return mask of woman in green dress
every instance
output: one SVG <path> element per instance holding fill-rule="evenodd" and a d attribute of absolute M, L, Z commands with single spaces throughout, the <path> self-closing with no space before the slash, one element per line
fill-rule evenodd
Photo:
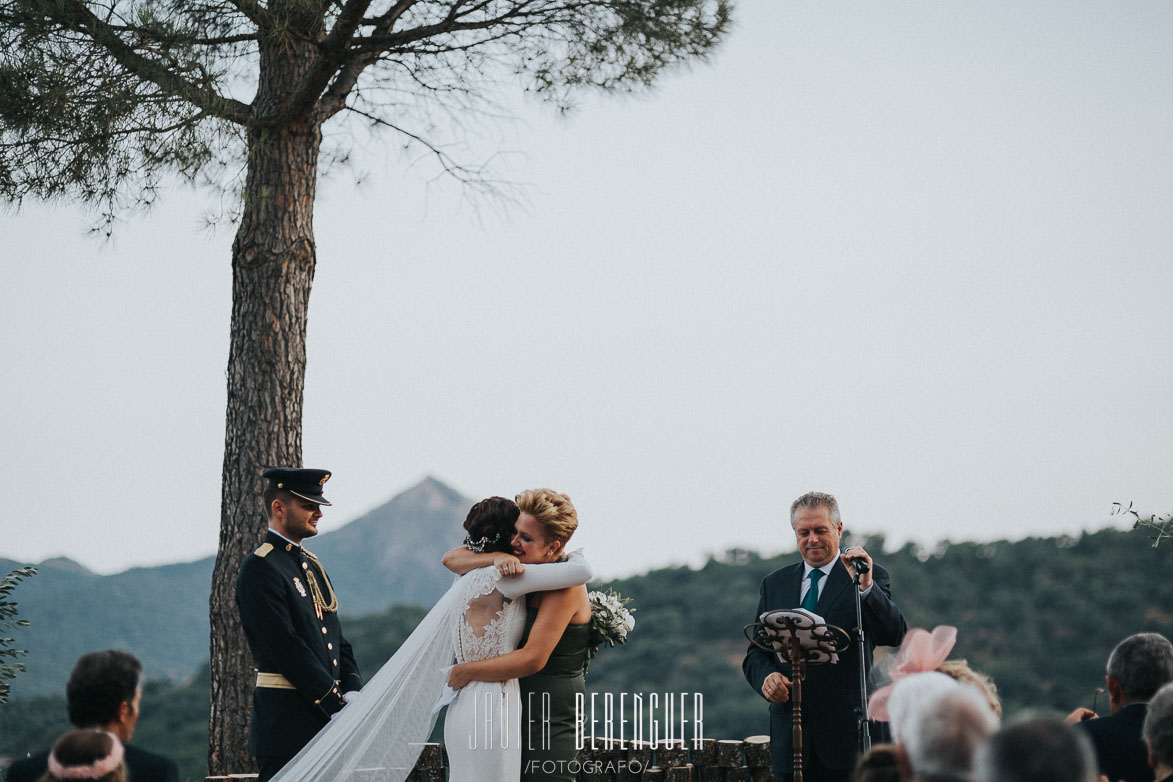
<path fill-rule="evenodd" d="M 519 649 L 498 657 L 455 665 L 449 674 L 449 684 L 456 690 L 471 681 L 502 681 L 516 677 L 520 680 L 522 704 L 522 781 L 555 780 L 569 782 L 575 778 L 577 750 L 575 739 L 575 696 L 585 691 L 584 679 L 589 645 L 591 609 L 585 585 L 528 595 L 526 630 Z M 578 525 L 577 514 L 568 496 L 548 489 L 522 491 L 516 498 L 520 511 L 513 543 L 516 559 L 496 555 L 492 562 L 506 575 L 517 572 L 520 565 L 555 561 L 564 555 L 565 545 Z M 445 556 L 445 564 L 458 573 L 483 564 L 484 554 L 467 556 L 457 550 Z"/>

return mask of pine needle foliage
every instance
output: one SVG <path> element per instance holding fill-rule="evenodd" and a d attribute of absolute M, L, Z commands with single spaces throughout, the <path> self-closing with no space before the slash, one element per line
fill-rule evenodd
<path fill-rule="evenodd" d="M 34 567 L 26 567 L 13 570 L 0 579 L 0 703 L 6 703 L 11 691 L 11 680 L 26 668 L 23 663 L 14 661 L 28 654 L 26 650 L 12 647 L 16 640 L 6 634 L 15 628 L 29 626 L 29 621 L 17 619 L 18 611 L 17 604 L 9 598 L 20 581 L 35 575 L 38 570 Z"/>
<path fill-rule="evenodd" d="M 566 110 L 580 88 L 627 92 L 648 88 L 664 70 L 711 54 L 730 24 L 731 0 L 272 0 L 104 0 L 0 0 L 0 197 L 18 204 L 24 199 L 76 199 L 98 207 L 106 218 L 153 203 L 162 180 L 172 176 L 241 193 L 249 144 L 263 144 L 267 131 L 301 121 L 318 126 L 341 114 L 371 129 L 392 131 L 406 145 L 434 158 L 447 173 L 478 187 L 488 176 L 477 162 L 457 160 L 452 153 L 469 112 L 491 111 L 500 86 L 508 80 Z M 355 135 L 338 132 L 329 159 L 346 159 Z"/>

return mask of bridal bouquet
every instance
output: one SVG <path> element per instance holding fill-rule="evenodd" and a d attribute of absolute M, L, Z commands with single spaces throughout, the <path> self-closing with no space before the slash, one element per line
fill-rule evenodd
<path fill-rule="evenodd" d="M 593 657 L 604 643 L 610 646 L 625 643 L 629 632 L 634 628 L 635 620 L 633 616 L 634 608 L 629 609 L 624 606 L 632 601 L 611 589 L 604 592 L 591 590 L 588 594 L 592 610 L 590 625 L 590 656 Z"/>

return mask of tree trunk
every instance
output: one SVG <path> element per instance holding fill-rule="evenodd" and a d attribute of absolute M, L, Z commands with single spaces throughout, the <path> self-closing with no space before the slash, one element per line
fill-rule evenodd
<path fill-rule="evenodd" d="M 261 499 L 261 472 L 271 466 L 301 466 L 307 310 L 316 259 L 312 222 L 321 134 L 320 122 L 312 116 L 249 131 L 248 168 L 242 217 L 233 247 L 233 301 L 227 381 L 227 402 L 220 538 L 210 598 L 211 648 L 211 702 L 208 765 L 211 776 L 254 770 L 248 751 L 248 728 L 254 677 L 253 662 L 244 637 L 235 600 L 237 573 L 244 558 L 261 543 L 268 520 Z M 315 54 L 303 40 L 274 40 L 262 46 L 259 90 L 254 104 L 258 117 L 275 116 Z"/>

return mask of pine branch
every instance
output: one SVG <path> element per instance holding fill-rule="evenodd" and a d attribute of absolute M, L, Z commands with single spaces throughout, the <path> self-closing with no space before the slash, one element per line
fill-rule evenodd
<path fill-rule="evenodd" d="M 371 52 L 380 54 L 393 50 L 403 49 L 413 43 L 452 33 L 477 30 L 484 30 L 498 25 L 511 24 L 518 30 L 533 26 L 535 22 L 526 15 L 510 12 L 490 18 L 468 22 L 458 21 L 459 17 L 453 13 L 440 22 L 422 26 L 400 32 L 372 33 L 358 40 L 351 49 L 356 52 Z M 448 51 L 455 47 L 438 49 L 442 51 Z M 491 37 L 500 37 L 500 33 Z"/>
<path fill-rule="evenodd" d="M 346 62 L 350 43 L 362 22 L 364 15 L 372 0 L 347 0 L 335 22 L 334 26 L 320 46 L 321 55 L 289 103 L 283 119 L 302 115 L 319 101 L 340 67 Z M 362 71 L 361 66 L 355 76 Z"/>
<path fill-rule="evenodd" d="M 440 54 L 465 51 L 514 35 L 535 22 L 526 10 L 533 5 L 532 0 L 523 0 L 504 13 L 472 22 L 460 22 L 461 19 L 484 10 L 490 4 L 485 0 L 467 8 L 467 0 L 457 0 L 452 3 L 444 19 L 439 22 L 396 33 L 393 27 L 414 4 L 416 0 L 400 0 L 388 13 L 364 23 L 375 26 L 372 32 L 355 40 L 350 47 L 351 57 L 340 70 L 323 97 L 320 106 L 323 118 L 329 118 L 347 107 L 346 103 L 362 72 L 392 50 L 405 51 L 410 44 L 454 32 L 469 30 L 485 30 L 511 23 L 503 28 L 471 42 L 457 45 L 441 45 L 424 51 L 430 54 Z"/>
<path fill-rule="evenodd" d="M 59 145 L 63 148 L 79 144 L 86 145 L 102 142 L 122 136 L 131 136 L 142 133 L 159 134 L 170 133 L 195 124 L 207 118 L 207 114 L 199 113 L 190 118 L 167 126 L 147 125 L 136 125 L 112 129 L 100 135 L 78 136 L 61 136 L 41 135 L 36 141 Z M 0 150 L 7 149 L 21 149 L 28 150 L 28 142 L 23 140 L 15 142 L 0 142 Z"/>
<path fill-rule="evenodd" d="M 213 47 L 217 46 L 251 42 L 257 42 L 259 39 L 259 34 L 240 34 L 231 36 L 203 37 L 168 40 L 167 43 L 186 43 L 198 46 L 208 46 Z"/>
<path fill-rule="evenodd" d="M 363 71 L 378 61 L 381 53 L 377 51 L 354 54 L 352 50 L 352 55 L 339 70 L 320 101 L 319 110 L 323 120 L 330 118 L 346 107 L 347 100 Z M 415 4 L 417 0 L 400 0 L 384 14 L 372 20 L 363 20 L 362 24 L 375 27 L 375 33 L 391 31 L 404 14 Z"/>
<path fill-rule="evenodd" d="M 274 21 L 272 13 L 265 7 L 260 4 L 257 0 L 230 0 L 231 4 L 257 26 L 260 30 L 265 31 L 273 29 L 274 25 Z"/>
<path fill-rule="evenodd" d="M 386 30 L 391 30 L 406 11 L 416 4 L 417 0 L 398 0 L 387 12 L 377 17 L 363 20 L 363 26 L 371 26 L 377 29 Z"/>
<path fill-rule="evenodd" d="M 346 110 L 367 120 L 372 124 L 392 130 L 405 136 L 412 141 L 424 147 L 440 164 L 444 172 L 465 185 L 475 185 L 494 190 L 494 185 L 484 178 L 484 167 L 475 168 L 458 162 L 442 148 L 425 138 L 387 120 L 354 107 L 347 106 Z"/>
<path fill-rule="evenodd" d="M 252 108 L 234 99 L 223 97 L 210 88 L 199 86 L 177 75 L 165 66 L 140 54 L 119 37 L 112 27 L 92 13 L 81 0 L 62 0 L 60 7 L 65 13 L 52 16 L 53 20 L 67 29 L 87 35 L 122 66 L 139 77 L 156 85 L 165 92 L 189 102 L 210 115 L 241 125 L 248 125 L 253 119 Z"/>

